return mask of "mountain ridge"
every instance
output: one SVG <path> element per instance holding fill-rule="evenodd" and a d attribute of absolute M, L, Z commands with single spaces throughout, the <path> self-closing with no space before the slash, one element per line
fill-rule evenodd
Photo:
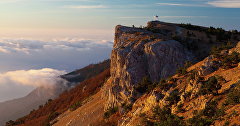
<path fill-rule="evenodd" d="M 2 125 L 6 122 L 10 120 L 14 120 L 18 118 L 28 114 L 33 111 L 42 107 L 47 103 L 53 99 L 58 98 L 61 93 L 74 87 L 79 83 L 96 75 L 102 72 L 108 68 L 109 66 L 109 59 L 104 61 L 96 64 L 92 64 L 64 75 L 60 76 L 62 82 L 58 81 L 58 84 L 52 87 L 39 87 L 34 90 L 25 96 L 24 97 L 11 100 L 0 103 L 0 113 L 5 113 L 0 116 L 0 125 Z M 69 77 L 69 75 L 71 75 L 74 77 Z M 74 78 L 78 78 L 77 80 Z"/>
<path fill-rule="evenodd" d="M 170 126 L 181 125 L 203 126 L 232 124 L 240 125 L 236 120 L 240 119 L 239 102 L 234 100 L 235 97 L 239 98 L 238 78 L 240 74 L 238 64 L 240 62 L 239 47 L 237 44 L 240 38 L 240 34 L 218 28 L 207 28 L 185 24 L 175 24 L 156 21 L 148 22 L 148 26 L 143 28 L 116 26 L 115 40 L 111 57 L 111 62 L 110 69 L 105 75 L 104 79 L 100 79 L 100 83 L 96 81 L 95 85 L 102 85 L 96 91 L 95 88 L 91 94 L 91 100 L 84 101 L 85 98 L 89 98 L 90 95 L 82 96 L 81 105 L 71 102 L 75 105 L 74 110 L 66 106 L 62 112 L 56 111 L 55 115 L 42 114 L 42 117 L 24 119 L 20 125 L 29 126 L 36 120 L 49 117 L 48 124 L 57 126 L 62 125 L 95 125 L 99 126 L 114 125 L 126 126 L 139 125 L 166 125 Z M 73 88 L 77 93 L 81 93 L 84 88 L 83 86 L 78 90 Z M 98 80 L 99 74 L 91 79 Z M 44 123 L 40 121 L 37 125 L 41 126 Z M 12 125 L 16 125 L 20 120 L 12 123 Z M 57 100 L 54 100 L 51 105 L 56 104 Z M 44 113 L 50 113 L 45 109 Z M 64 96 L 71 96 L 71 93 Z M 96 119 L 90 119 L 96 117 Z"/>

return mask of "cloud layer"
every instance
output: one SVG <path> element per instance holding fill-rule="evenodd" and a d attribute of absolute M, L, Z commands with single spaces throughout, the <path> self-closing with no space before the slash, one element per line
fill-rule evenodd
<path fill-rule="evenodd" d="M 24 96 L 31 92 L 35 88 L 39 86 L 51 86 L 55 85 L 58 80 L 56 77 L 65 73 L 65 71 L 68 72 L 81 68 L 92 63 L 96 63 L 105 59 L 108 59 L 112 48 L 112 42 L 104 40 L 89 40 L 77 38 L 67 38 L 63 39 L 55 39 L 51 41 L 43 41 L 27 39 L 0 39 L 0 60 L 1 58 L 0 67 L 0 102 L 3 101 Z"/>
<path fill-rule="evenodd" d="M 67 72 L 48 68 L 44 68 L 42 69 L 20 70 L 15 71 L 11 71 L 4 73 L 0 73 L 0 102 L 3 101 L 10 99 L 17 98 L 21 97 L 32 91 L 35 88 L 40 87 L 49 88 L 53 88 L 58 84 L 65 84 L 62 82 L 67 82 L 59 77 L 59 76 L 64 74 Z"/>
<path fill-rule="evenodd" d="M 179 3 L 157 3 L 157 5 L 162 6 L 178 6 L 191 7 L 206 7 L 206 5 L 200 4 L 189 4 L 183 3 L 185 4 Z"/>
<path fill-rule="evenodd" d="M 33 70 L 35 69 L 29 70 L 25 70 L 11 71 L 4 73 L 0 73 L 0 85 L 11 85 L 11 84 L 28 86 L 39 87 L 50 87 L 55 85 L 61 78 L 58 77 L 61 75 L 66 74 L 66 72 L 65 71 L 61 71 L 49 68 L 42 68 L 44 69 Z"/>
<path fill-rule="evenodd" d="M 238 0 L 203 0 L 196 3 L 196 1 L 194 1 L 194 2 L 190 0 L 189 3 L 156 3 L 157 5 L 162 6 L 175 6 L 190 7 L 213 7 L 228 8 L 240 8 L 240 1 Z"/>
<path fill-rule="evenodd" d="M 107 6 L 103 5 L 77 5 L 79 6 L 73 5 L 75 6 L 64 6 L 64 8 L 68 8 L 77 9 L 98 9 L 109 8 Z"/>
<path fill-rule="evenodd" d="M 238 0 L 212 0 L 214 1 L 209 1 L 208 4 L 216 7 L 229 8 L 240 8 L 240 1 Z"/>
<path fill-rule="evenodd" d="M 50 41 L 40 41 L 36 40 L 18 39 L 0 39 L 0 52 L 3 53 L 24 53 L 29 54 L 32 52 L 37 52 L 43 50 L 57 50 L 55 49 L 64 50 L 70 50 L 83 51 L 88 50 L 92 48 L 99 47 L 99 48 L 103 47 L 107 47 L 111 48 L 113 43 L 109 41 L 103 40 L 97 40 L 95 41 L 91 40 L 87 40 L 75 38 L 70 38 L 72 39 L 67 38 L 65 39 L 58 39 Z"/>
<path fill-rule="evenodd" d="M 76 38 L 57 39 L 50 41 L 43 41 L 24 39 L 0 39 L 0 59 L 4 59 L 0 63 L 0 72 L 5 72 L 14 70 L 25 69 L 32 69 L 51 68 L 61 70 L 65 70 L 69 72 L 73 70 L 78 69 L 87 65 L 91 63 L 96 63 L 105 59 L 108 59 L 111 51 L 113 42 L 105 40 L 88 40 Z"/>

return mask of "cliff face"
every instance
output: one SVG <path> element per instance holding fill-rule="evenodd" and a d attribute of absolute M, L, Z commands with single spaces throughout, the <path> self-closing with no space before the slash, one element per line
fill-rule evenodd
<path fill-rule="evenodd" d="M 149 22 L 147 28 L 144 29 L 127 27 L 123 26 L 117 26 L 115 32 L 115 36 L 114 47 L 111 56 L 111 73 L 112 87 L 109 91 L 109 102 L 108 107 L 112 105 L 118 104 L 126 102 L 131 102 L 138 98 L 139 94 L 135 88 L 142 79 L 142 78 L 147 77 L 153 82 L 158 82 L 162 78 L 166 78 L 175 74 L 176 70 L 184 65 L 186 61 L 192 61 L 194 58 L 193 54 L 189 51 L 181 44 L 178 41 L 172 40 L 168 36 L 175 34 L 181 34 L 181 29 L 171 24 L 167 24 L 159 22 Z M 146 29 L 156 29 L 160 32 L 156 33 Z M 180 31 L 176 32 L 177 28 Z"/>
<path fill-rule="evenodd" d="M 60 112 L 59 116 L 51 120 L 50 124 L 58 126 L 67 125 L 71 126 L 80 125 L 106 126 L 110 125 L 129 126 L 144 125 L 148 126 L 155 125 L 191 125 L 195 126 L 202 125 L 207 126 L 214 125 L 218 126 L 223 125 L 239 125 L 240 115 L 240 106 L 239 102 L 240 82 L 239 78 L 240 72 L 240 54 L 233 51 L 240 52 L 240 44 L 234 39 L 218 41 L 216 31 L 211 34 L 207 35 L 209 29 L 199 26 L 183 25 L 154 21 L 148 23 L 148 26 L 144 28 L 134 28 L 117 25 L 116 29 L 115 40 L 111 58 L 110 77 L 109 70 L 83 82 L 76 87 L 67 92 L 65 92 L 58 98 L 40 109 L 25 117 L 24 121 L 20 120 L 13 123 L 25 122 L 24 125 L 42 125 L 42 123 L 53 110 Z M 67 79 L 73 80 L 81 78 L 79 72 L 83 71 L 96 70 L 88 67 L 86 69 L 74 72 L 67 75 Z M 195 64 L 188 68 L 184 65 L 186 61 L 191 61 Z M 210 48 L 215 45 L 223 45 L 213 49 L 212 55 L 209 55 Z M 26 122 L 25 121 L 30 118 L 44 112 L 46 113 Z M 181 70 L 185 72 L 175 73 L 178 68 L 184 66 Z M 150 81 L 142 81 L 146 76 Z M 149 90 L 141 91 L 144 87 Z M 69 108 L 76 107 L 74 111 Z M 230 32 L 226 32 L 222 35 L 226 35 Z M 102 67 L 106 65 L 101 65 L 96 68 Z M 230 45 L 225 43 L 231 41 Z M 236 44 L 236 48 L 232 47 Z"/>
<path fill-rule="evenodd" d="M 171 113 L 183 118 L 184 121 L 189 123 L 189 125 L 199 125 L 203 124 L 207 126 L 214 125 L 214 126 L 233 125 L 240 126 L 240 105 L 239 103 L 240 97 L 239 93 L 240 89 L 240 83 L 239 79 L 240 71 L 239 63 L 240 59 L 239 56 L 227 61 L 228 62 L 232 62 L 232 67 L 226 69 L 226 65 L 222 65 L 222 58 L 227 57 L 231 57 L 234 51 L 238 52 L 240 43 L 239 41 L 235 48 L 223 50 L 218 56 L 214 55 L 211 55 L 187 69 L 188 72 L 184 75 L 175 75 L 170 79 L 166 80 L 167 85 L 176 84 L 168 89 L 166 85 L 165 87 L 159 86 L 157 87 L 149 93 L 145 94 L 136 100 L 133 105 L 131 110 L 124 115 L 122 119 L 118 124 L 120 126 L 127 126 L 144 125 L 148 126 L 148 124 L 144 124 L 143 120 L 145 119 L 154 120 L 154 109 L 157 105 L 160 108 L 170 108 Z M 212 89 L 208 88 L 208 90 L 216 90 L 217 93 L 204 93 L 203 90 L 204 85 L 210 85 L 212 84 L 216 85 Z M 176 96 L 175 103 L 171 104 L 169 97 L 176 91 L 178 92 L 178 96 Z M 211 83 L 211 78 L 216 78 L 217 81 Z M 234 103 L 227 102 L 232 98 L 233 98 Z M 211 119 L 208 124 L 205 122 L 207 119 Z M 233 63 L 231 60 L 238 60 L 238 62 Z M 160 120 L 155 119 L 156 122 Z M 235 90 L 235 94 L 233 93 Z M 212 106 L 210 105 L 215 104 Z"/>

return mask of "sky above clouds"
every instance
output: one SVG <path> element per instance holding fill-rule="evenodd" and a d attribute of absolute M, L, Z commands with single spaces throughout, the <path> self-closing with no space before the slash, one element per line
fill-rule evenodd
<path fill-rule="evenodd" d="M 240 30 L 240 19 L 239 15 L 240 9 L 240 0 L 0 0 L 0 88 L 0 102 L 9 99 L 20 97 L 25 95 L 39 84 L 33 82 L 33 86 L 28 84 L 34 80 L 31 71 L 42 73 L 55 71 L 56 76 L 64 72 L 68 72 L 83 67 L 91 63 L 96 63 L 105 59 L 109 58 L 113 42 L 114 34 L 114 26 L 119 24 L 131 26 L 134 24 L 135 26 L 146 25 L 147 21 L 153 20 L 153 15 L 158 15 L 161 21 L 180 23 L 188 23 L 207 26 L 222 27 L 228 30 L 235 29 Z M 27 76 L 23 76 L 26 80 L 22 82 L 16 81 L 20 72 L 25 72 Z M 39 76 L 39 80 L 44 80 L 45 76 Z M 13 91 L 16 93 L 8 93 Z M 11 81 L 6 81 L 10 78 Z"/>
<path fill-rule="evenodd" d="M 24 39 L 0 39 L 0 98 L 0 102 L 15 98 L 18 98 L 28 94 L 30 92 L 37 87 L 55 84 L 59 80 L 58 76 L 74 70 L 81 68 L 90 64 L 91 63 L 97 63 L 103 60 L 108 59 L 111 51 L 112 45 L 112 41 L 102 40 L 91 40 L 75 38 L 66 38 L 64 39 L 55 39 L 51 41 L 36 40 Z"/>
<path fill-rule="evenodd" d="M 138 25 L 145 25 L 147 21 L 152 20 L 152 17 L 156 14 L 160 16 L 160 20 L 181 23 L 189 23 L 201 25 L 220 27 L 220 26 L 227 29 L 236 29 L 240 30 L 239 24 L 240 16 L 239 18 L 240 4 L 240 0 L 110 0 L 37 0 L 0 0 L 0 17 L 1 21 L 0 26 L 0 36 L 7 37 L 24 37 L 42 39 L 51 39 L 51 37 L 87 37 L 102 38 L 101 35 L 105 34 L 105 39 L 112 39 L 114 26 L 118 24 L 131 25 L 133 24 Z M 97 34 L 95 30 L 98 30 Z"/>

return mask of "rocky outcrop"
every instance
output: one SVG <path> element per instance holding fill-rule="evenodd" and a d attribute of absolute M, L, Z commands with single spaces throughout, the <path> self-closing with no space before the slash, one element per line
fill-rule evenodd
<path fill-rule="evenodd" d="M 180 30 L 177 26 L 160 22 L 149 22 L 148 27 L 144 29 L 121 26 L 116 26 L 114 46 L 111 56 L 111 74 L 112 86 L 109 91 L 109 100 L 107 108 L 113 105 L 120 104 L 126 102 L 132 102 L 139 97 L 140 94 L 134 89 L 142 79 L 144 77 L 148 77 L 153 82 L 158 82 L 162 78 L 166 78 L 174 74 L 176 70 L 184 65 L 186 61 L 193 61 L 193 55 L 181 44 L 177 41 L 173 40 L 165 34 L 161 32 L 155 33 L 150 30 L 153 29 L 158 29 L 159 31 L 163 31 L 170 34 L 177 29 Z"/>
<path fill-rule="evenodd" d="M 200 75 L 201 75 L 205 76 L 210 74 L 217 70 L 219 66 L 219 62 L 215 60 L 213 55 L 212 55 L 210 56 L 209 56 L 203 60 L 203 64 L 199 67 L 199 72 L 198 70 L 199 74 Z"/>

